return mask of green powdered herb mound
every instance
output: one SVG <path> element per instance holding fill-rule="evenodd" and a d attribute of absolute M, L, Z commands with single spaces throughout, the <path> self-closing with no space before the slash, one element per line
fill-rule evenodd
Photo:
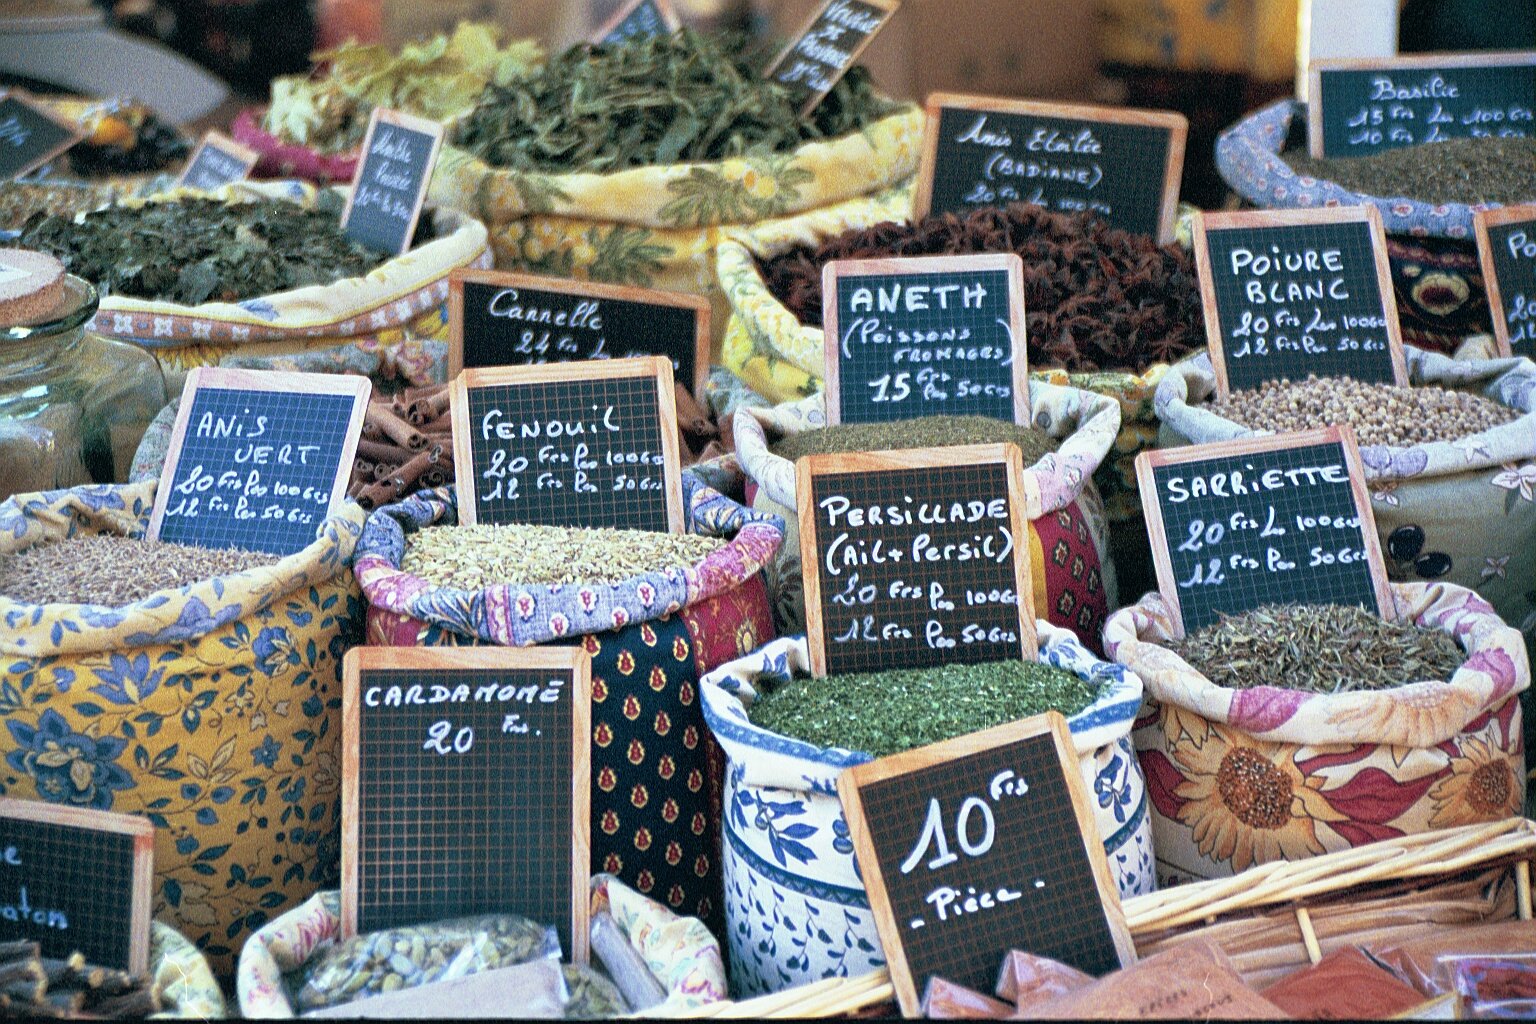
<path fill-rule="evenodd" d="M 749 712 L 753 723 L 765 729 L 823 747 L 836 746 L 883 757 L 1056 709 L 1068 718 L 1093 703 L 1097 688 L 1066 670 L 1035 662 L 1004 661 L 830 676 L 822 679 L 803 677 L 778 686 L 756 699 Z"/>
<path fill-rule="evenodd" d="M 1284 151 L 1281 156 L 1297 174 L 1331 181 L 1357 193 L 1384 198 L 1404 197 L 1426 203 L 1486 203 L 1515 204 L 1536 200 L 1536 139 L 1509 137 L 1457 139 L 1389 150 L 1360 157 L 1313 159 L 1302 149 Z"/>
<path fill-rule="evenodd" d="M 1455 640 L 1444 632 L 1407 623 L 1390 622 L 1359 606 L 1327 605 L 1269 605 L 1228 617 L 1167 645 L 1214 684 L 1234 689 L 1265 686 L 1323 694 L 1388 689 L 1415 682 L 1448 680 L 1466 657 Z"/>
<path fill-rule="evenodd" d="M 929 416 L 883 423 L 843 424 L 807 431 L 783 438 L 769 447 L 773 453 L 793 462 L 804 455 L 956 446 L 972 444 L 1013 442 L 1021 448 L 1024 466 L 1029 466 L 1058 449 L 1058 441 L 1036 427 L 1016 424 L 983 416 Z"/>
<path fill-rule="evenodd" d="M 758 151 L 787 152 L 810 140 L 838 137 L 857 131 L 898 108 L 874 92 L 864 68 L 853 67 L 809 116 L 802 118 L 790 93 L 761 74 L 766 55 L 751 51 L 744 39 L 710 37 L 685 29 L 671 35 L 632 39 L 617 45 L 582 44 L 569 49 L 526 78 L 487 87 L 475 107 L 458 125 L 452 141 L 495 166 L 538 173 L 609 172 L 635 167 L 718 160 Z"/>
<path fill-rule="evenodd" d="M 69 271 L 95 283 L 104 293 L 191 305 L 212 301 L 233 302 L 362 275 L 379 265 L 385 257 L 344 236 L 336 209 L 308 209 L 284 200 L 233 203 L 191 198 L 136 207 L 114 206 L 87 214 L 78 224 L 66 216 L 35 214 L 24 226 L 18 245 L 59 257 Z"/>

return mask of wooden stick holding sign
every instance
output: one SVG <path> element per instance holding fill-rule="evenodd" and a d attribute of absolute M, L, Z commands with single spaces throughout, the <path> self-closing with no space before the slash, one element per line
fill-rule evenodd
<path fill-rule="evenodd" d="M 1536 203 L 1477 211 L 1473 217 L 1481 268 L 1486 288 L 1499 356 L 1536 358 Z"/>
<path fill-rule="evenodd" d="M 178 178 L 178 185 L 205 191 L 212 191 L 222 186 L 247 179 L 259 159 L 259 153 L 216 131 L 209 130 L 204 135 Z"/>
<path fill-rule="evenodd" d="M 21 176 L 45 164 L 84 139 L 86 134 L 81 126 L 58 113 L 20 89 L 0 89 L 0 180 L 10 180 Z"/>
<path fill-rule="evenodd" d="M 592 43 L 610 45 L 624 42 L 630 38 L 667 35 L 678 30 L 681 26 L 679 19 L 668 0 L 626 0 L 605 23 L 592 34 Z"/>
<path fill-rule="evenodd" d="M 853 65 L 863 51 L 898 8 L 902 0 L 823 0 L 793 39 L 768 66 L 764 75 L 803 98 L 800 113 L 807 116 Z"/>
<path fill-rule="evenodd" d="M 1135 962 L 1135 953 L 1065 719 L 1055 711 L 848 768 L 836 783 L 902 1014 L 919 1016 L 922 990 L 935 975 L 974 990 L 991 990 L 1000 963 L 1012 948 L 1059 960 L 1097 977 Z"/>
<path fill-rule="evenodd" d="M 443 124 L 384 108 L 374 108 L 360 151 L 361 156 L 340 222 L 347 236 L 380 252 L 397 256 L 409 250 L 444 134 Z"/>
<path fill-rule="evenodd" d="M 1030 423 L 1026 333 L 1021 258 L 1015 253 L 831 261 L 823 269 L 825 393 L 828 424 L 881 422 L 923 415 L 981 415 L 1021 424 Z"/>

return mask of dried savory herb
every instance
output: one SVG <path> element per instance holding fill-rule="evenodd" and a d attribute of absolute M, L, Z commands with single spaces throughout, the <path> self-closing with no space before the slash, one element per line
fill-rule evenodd
<path fill-rule="evenodd" d="M 1150 238 L 1116 229 L 1086 213 L 1055 213 L 1027 203 L 977 209 L 963 217 L 950 213 L 927 217 L 913 224 L 885 223 L 839 235 L 816 246 L 800 245 L 759 264 L 770 291 L 806 325 L 822 325 L 821 268 L 831 260 L 983 253 L 1017 253 L 1022 257 L 1029 361 L 1032 368 L 1059 367 L 1071 372 L 1142 370 L 1155 363 L 1174 361 L 1205 344 L 1202 306 L 1193 259 L 1176 245 L 1159 246 Z"/>
<path fill-rule="evenodd" d="M 1058 448 L 1057 440 L 1036 427 L 1016 424 L 983 416 L 930 416 L 881 423 L 839 424 L 786 436 L 769 447 L 772 453 L 793 461 L 805 455 L 954 446 L 976 444 L 1012 442 L 1020 446 L 1024 465 L 1029 466 Z"/>
<path fill-rule="evenodd" d="M 1304 149 L 1287 150 L 1280 155 L 1297 174 L 1331 182 L 1360 194 L 1386 198 L 1404 197 L 1426 203 L 1483 203 L 1516 204 L 1536 200 L 1536 139 L 1511 137 L 1457 139 L 1393 149 L 1359 157 L 1339 158 L 1311 158 Z"/>

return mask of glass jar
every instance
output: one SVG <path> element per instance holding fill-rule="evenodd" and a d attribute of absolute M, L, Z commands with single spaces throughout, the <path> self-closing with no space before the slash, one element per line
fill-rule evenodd
<path fill-rule="evenodd" d="M 69 487 L 92 482 L 125 482 L 135 450 L 149 423 L 167 401 L 164 379 L 155 358 L 137 347 L 88 332 L 85 327 L 97 311 L 100 297 L 92 284 L 74 275 L 64 275 L 65 298 L 48 322 L 0 328 L 0 499 L 19 493 Z"/>

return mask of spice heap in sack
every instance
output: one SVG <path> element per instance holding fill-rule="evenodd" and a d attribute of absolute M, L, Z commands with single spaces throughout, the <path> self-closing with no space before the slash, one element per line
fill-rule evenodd
<path fill-rule="evenodd" d="M 1036 427 L 1014 424 L 984 416 L 931 416 L 880 423 L 839 424 L 788 435 L 769 446 L 772 453 L 792 462 L 806 455 L 956 446 L 976 444 L 1012 442 L 1021 449 L 1023 465 L 1030 466 L 1058 448 L 1058 441 Z"/>
<path fill-rule="evenodd" d="M 1457 203 L 1510 205 L 1536 200 L 1536 139 L 1517 137 L 1462 138 L 1388 150 L 1358 157 L 1310 158 L 1304 145 L 1280 154 L 1297 175 L 1333 182 L 1356 192 L 1383 197 L 1403 197 L 1431 204 Z"/>
<path fill-rule="evenodd" d="M 435 585 L 475 590 L 509 580 L 527 584 L 616 584 L 661 566 L 692 565 L 726 546 L 721 537 L 628 530 L 511 524 L 447 527 L 419 532 L 405 554 L 400 568 Z"/>
<path fill-rule="evenodd" d="M 272 564 L 278 560 L 273 555 L 234 548 L 219 549 L 154 541 L 110 534 L 78 534 L 52 543 L 0 555 L 0 592 L 14 600 L 32 604 L 61 603 L 118 606 L 134 603 L 160 591 Z"/>
<path fill-rule="evenodd" d="M 64 158 L 73 174 L 89 178 L 101 178 L 165 170 L 188 155 L 191 149 L 190 141 L 174 126 L 161 119 L 149 106 L 133 99 L 115 98 L 101 100 L 46 97 L 41 100 L 57 113 L 77 123 L 85 134 L 84 139 L 67 150 Z"/>
<path fill-rule="evenodd" d="M 23 940 L 0 942 L 0 978 L 6 979 L 6 990 L 0 997 L 0 1014 L 8 1017 L 58 1018 L 64 1017 L 107 1018 L 143 1018 L 161 1012 L 162 1004 L 151 977 L 88 964 L 85 956 L 78 951 L 61 960 L 42 958 L 39 943 Z"/>
<path fill-rule="evenodd" d="M 53 183 L 11 181 L 0 183 L 0 231 L 19 231 L 33 215 L 40 213 L 53 214 L 72 219 L 79 213 L 100 208 L 115 201 L 121 194 L 119 189 L 110 185 L 69 182 Z"/>

